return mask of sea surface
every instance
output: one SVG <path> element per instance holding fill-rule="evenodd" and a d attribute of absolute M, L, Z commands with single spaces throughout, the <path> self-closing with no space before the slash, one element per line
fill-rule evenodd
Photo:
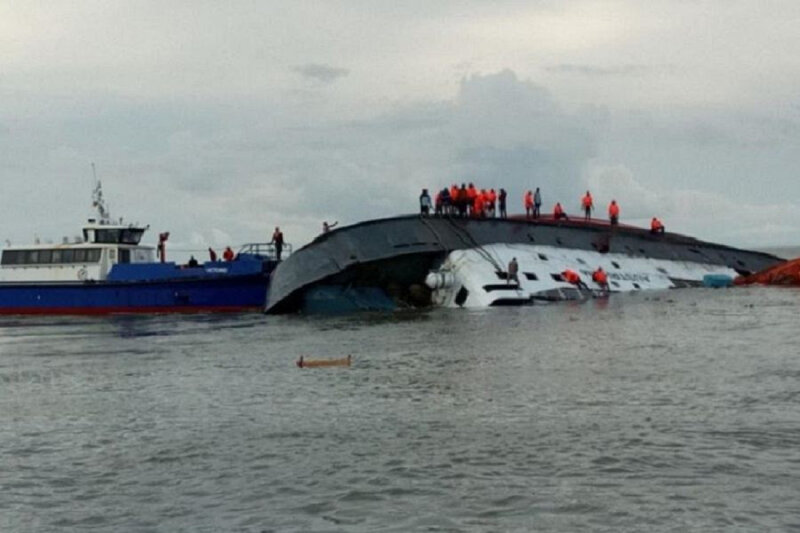
<path fill-rule="evenodd" d="M 800 289 L 754 288 L 703 289 L 616 295 L 607 300 L 473 311 L 435 310 L 328 317 L 267 317 L 260 314 L 91 318 L 0 318 L 0 531 L 235 531 L 372 532 L 453 531 L 800 531 Z M 329 358 L 353 355 L 351 368 L 299 369 L 297 357 Z"/>

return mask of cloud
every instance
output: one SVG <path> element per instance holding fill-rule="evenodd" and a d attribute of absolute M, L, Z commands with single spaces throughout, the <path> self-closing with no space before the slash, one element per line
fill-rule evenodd
<path fill-rule="evenodd" d="M 322 64 L 308 64 L 294 67 L 293 70 L 306 78 L 320 83 L 327 84 L 331 83 L 340 78 L 347 76 L 349 73 L 349 69 L 333 67 Z"/>
<path fill-rule="evenodd" d="M 630 64 L 604 67 L 580 64 L 558 64 L 545 67 L 545 70 L 550 73 L 563 74 L 574 74 L 586 76 L 599 76 L 603 77 L 618 76 L 639 76 L 651 72 L 652 68 L 646 65 Z"/>
<path fill-rule="evenodd" d="M 621 206 L 621 217 L 625 222 L 647 227 L 651 218 L 656 215 L 666 224 L 667 230 L 682 233 L 706 240 L 716 240 L 728 244 L 761 248 L 795 242 L 796 227 L 800 224 L 800 213 L 795 204 L 788 202 L 766 204 L 740 203 L 720 192 L 709 192 L 693 188 L 671 189 L 654 189 L 644 185 L 625 165 L 603 165 L 591 164 L 586 173 L 586 182 L 597 203 L 597 216 L 606 217 L 607 202 L 614 197 Z"/>

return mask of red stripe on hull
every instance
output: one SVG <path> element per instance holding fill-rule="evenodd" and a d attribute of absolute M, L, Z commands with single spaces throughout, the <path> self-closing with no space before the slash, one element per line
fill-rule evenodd
<path fill-rule="evenodd" d="M 156 306 L 148 307 L 38 307 L 0 308 L 0 315 L 106 315 L 129 314 L 180 314 L 203 313 L 223 313 L 254 312 L 263 311 L 263 307 L 259 306 Z"/>

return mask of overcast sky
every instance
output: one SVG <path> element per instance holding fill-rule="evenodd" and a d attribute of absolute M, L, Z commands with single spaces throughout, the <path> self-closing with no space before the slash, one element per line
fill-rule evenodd
<path fill-rule="evenodd" d="M 90 209 L 93 160 L 113 215 L 151 225 L 150 245 L 159 231 L 171 230 L 171 246 L 186 249 L 268 240 L 274 226 L 281 225 L 288 241 L 302 246 L 318 233 L 323 220 L 347 222 L 416 211 L 419 191 L 465 181 L 509 190 L 509 211 L 520 212 L 523 190 L 540 186 L 548 211 L 556 200 L 576 212 L 581 194 L 589 187 L 602 210 L 613 196 L 622 204 L 622 221 L 643 224 L 657 214 L 670 230 L 738 246 L 800 245 L 800 3 L 795 0 L 646 1 L 307 1 L 5 1 L 0 4 L 0 178 L 2 182 L 1 238 L 19 244 L 77 234 Z"/>

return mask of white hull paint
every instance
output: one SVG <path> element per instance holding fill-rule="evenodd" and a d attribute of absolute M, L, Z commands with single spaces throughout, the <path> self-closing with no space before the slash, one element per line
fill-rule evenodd
<path fill-rule="evenodd" d="M 610 292 L 625 292 L 643 290 L 661 290 L 702 283 L 705 275 L 714 274 L 736 277 L 736 271 L 725 266 L 691 262 L 685 262 L 575 249 L 536 245 L 498 243 L 465 250 L 452 251 L 438 270 L 431 273 L 426 281 L 433 290 L 432 301 L 437 306 L 480 308 L 498 305 L 523 305 L 537 301 L 581 299 L 604 295 L 605 291 L 591 279 L 593 270 L 601 266 L 608 275 Z M 587 287 L 581 290 L 561 279 L 560 275 L 566 268 L 578 272 Z M 515 256 L 519 266 L 519 284 L 507 283 L 505 276 L 509 263 Z"/>

